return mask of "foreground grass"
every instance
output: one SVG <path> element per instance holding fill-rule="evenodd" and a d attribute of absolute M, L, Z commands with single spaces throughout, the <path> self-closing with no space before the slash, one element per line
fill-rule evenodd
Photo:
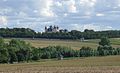
<path fill-rule="evenodd" d="M 39 62 L 30 63 L 18 64 L 12 64 L 14 65 L 8 64 L 4 64 L 0 65 L 0 73 L 120 73 L 120 58 L 119 58 L 120 56 L 107 56 L 105 57 L 98 57 L 82 58 L 76 58 L 65 60 L 42 60 Z"/>

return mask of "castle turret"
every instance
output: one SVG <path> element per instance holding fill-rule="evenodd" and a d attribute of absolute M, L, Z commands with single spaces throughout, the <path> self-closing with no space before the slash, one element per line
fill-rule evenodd
<path fill-rule="evenodd" d="M 59 31 L 59 27 L 57 25 L 56 30 L 57 28 L 57 33 Z"/>
<path fill-rule="evenodd" d="M 45 25 L 45 32 L 47 32 L 47 27 Z"/>
<path fill-rule="evenodd" d="M 52 25 L 47 28 L 45 25 L 45 32 L 49 32 L 50 33 L 55 32 L 59 32 L 59 27 L 54 25 L 53 27 Z"/>

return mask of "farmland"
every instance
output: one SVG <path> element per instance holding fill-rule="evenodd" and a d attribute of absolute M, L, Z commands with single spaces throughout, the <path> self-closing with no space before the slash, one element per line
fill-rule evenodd
<path fill-rule="evenodd" d="M 118 55 L 114 56 L 108 56 L 96 57 L 98 56 L 94 57 L 76 57 L 68 58 L 64 58 L 64 60 L 50 59 L 41 59 L 36 62 L 23 63 L 13 64 L 1 64 L 0 67 L 0 73 L 120 73 L 120 56 Z M 86 41 L 82 42 L 78 40 L 55 40 L 51 39 L 53 40 L 43 39 L 20 39 L 23 40 L 31 44 L 32 46 L 37 47 L 38 47 L 56 46 L 57 45 L 71 47 L 73 49 L 78 50 L 83 46 L 88 46 L 94 49 L 96 49 L 98 46 L 98 44 L 100 40 L 98 39 L 84 40 Z M 113 47 L 120 47 L 119 44 L 120 46 L 120 39 L 118 38 L 114 38 L 110 39 L 110 40 Z M 6 43 L 12 39 L 5 39 L 5 41 Z"/>
<path fill-rule="evenodd" d="M 120 56 L 108 56 L 106 57 L 97 57 L 81 58 L 75 58 L 73 59 L 71 58 L 63 60 L 40 60 L 39 62 L 29 63 L 13 64 L 5 64 L 0 65 L 0 73 L 119 73 L 120 71 L 120 58 L 119 58 Z"/>
<path fill-rule="evenodd" d="M 57 45 L 62 46 L 71 47 L 73 49 L 79 50 L 81 47 L 86 46 L 90 47 L 94 49 L 96 49 L 98 46 L 98 44 L 100 40 L 98 39 L 86 40 L 83 42 L 82 42 L 79 40 L 55 40 L 51 39 L 53 40 L 43 39 L 33 39 L 35 40 L 31 39 L 21 39 L 29 43 L 33 46 L 36 47 L 40 47 L 53 46 L 59 46 Z M 116 48 L 116 47 L 120 47 L 119 44 L 120 46 L 120 38 L 113 38 L 111 39 L 110 39 L 112 46 Z M 6 42 L 10 41 L 10 39 L 5 39 Z"/>

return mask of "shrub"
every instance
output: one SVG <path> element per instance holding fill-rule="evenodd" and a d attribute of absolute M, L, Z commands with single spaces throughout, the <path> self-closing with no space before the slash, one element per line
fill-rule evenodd
<path fill-rule="evenodd" d="M 92 49 L 89 47 L 82 47 L 80 50 L 80 57 L 88 57 L 94 55 L 93 49 Z"/>

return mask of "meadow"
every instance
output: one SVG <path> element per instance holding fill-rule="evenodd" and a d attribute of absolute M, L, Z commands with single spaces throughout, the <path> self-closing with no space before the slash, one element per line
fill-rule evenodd
<path fill-rule="evenodd" d="M 78 50 L 82 47 L 85 46 L 90 47 L 94 49 L 96 49 L 99 45 L 99 41 L 101 40 L 97 39 L 85 40 L 86 41 L 82 42 L 79 40 L 58 40 L 50 39 L 52 40 L 46 39 L 20 39 L 23 40 L 31 44 L 32 46 L 37 47 L 41 47 L 54 46 L 61 46 L 72 47 L 70 48 Z M 120 38 L 111 38 L 110 40 L 113 47 L 118 48 L 116 47 L 120 47 Z M 6 42 L 10 41 L 12 39 L 5 39 Z"/>

